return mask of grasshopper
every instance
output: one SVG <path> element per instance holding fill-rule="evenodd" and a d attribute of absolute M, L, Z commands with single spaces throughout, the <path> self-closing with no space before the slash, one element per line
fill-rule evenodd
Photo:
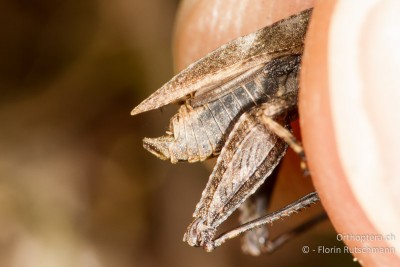
<path fill-rule="evenodd" d="M 289 145 L 305 162 L 304 150 L 291 133 L 290 122 L 297 118 L 298 75 L 304 44 L 305 35 L 312 11 L 308 9 L 250 34 L 236 39 L 220 47 L 194 63 L 178 74 L 135 108 L 130 114 L 134 115 L 173 103 L 182 103 L 177 113 L 171 118 L 169 129 L 165 135 L 157 138 L 144 138 L 143 142 L 146 149 L 161 159 L 174 163 L 182 161 L 192 162 L 203 161 L 212 157 L 219 157 L 193 215 L 194 219 L 184 235 L 184 241 L 193 246 L 200 246 L 210 251 L 240 234 L 245 233 L 243 240 L 243 250 L 253 255 L 273 251 L 295 234 L 315 224 L 319 219 L 270 241 L 266 225 L 277 219 L 287 216 L 319 200 L 316 191 L 274 213 L 266 214 L 278 166 Z M 217 229 L 237 208 L 243 212 L 240 218 L 242 225 L 235 229 L 215 238 Z M 256 190 L 264 184 L 267 186 L 266 194 Z"/>

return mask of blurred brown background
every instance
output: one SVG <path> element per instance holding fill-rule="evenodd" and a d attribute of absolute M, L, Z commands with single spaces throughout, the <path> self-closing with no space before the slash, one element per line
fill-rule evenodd
<path fill-rule="evenodd" d="M 254 258 L 241 253 L 239 240 L 231 241 L 211 254 L 201 249 L 188 247 L 181 240 L 209 174 L 209 168 L 202 164 L 182 164 L 174 165 L 159 160 L 143 149 L 141 141 L 144 136 L 159 136 L 165 131 L 174 108 L 161 111 L 154 111 L 134 117 L 129 115 L 131 109 L 172 76 L 171 41 L 174 19 L 178 5 L 178 0 L 116 0 L 112 1 L 92 0 L 79 1 L 37 0 L 17 0 L 0 2 L 0 152 L 0 266 L 21 267 L 36 266 L 83 266 L 87 267 L 164 266 L 290 266 L 304 264 L 311 266 L 336 266 L 343 262 L 354 267 L 350 255 L 303 254 L 300 248 L 305 245 L 343 246 L 336 239 L 335 233 L 327 221 L 309 233 L 295 240 L 274 254 Z M 296 224 L 287 219 L 284 224 L 275 225 L 273 230 L 278 232 Z M 229 225 L 236 225 L 236 216 Z M 278 206 L 288 202 L 278 202 Z"/>

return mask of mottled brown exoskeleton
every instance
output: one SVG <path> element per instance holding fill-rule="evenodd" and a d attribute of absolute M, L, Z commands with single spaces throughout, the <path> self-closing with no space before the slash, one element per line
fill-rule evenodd
<path fill-rule="evenodd" d="M 243 250 L 254 255 L 273 250 L 302 228 L 295 229 L 273 241 L 269 241 L 266 224 L 295 212 L 319 200 L 315 192 L 308 195 L 274 213 L 266 214 L 276 174 L 275 169 L 286 152 L 288 145 L 305 160 L 302 148 L 290 133 L 290 122 L 297 118 L 298 76 L 306 32 L 312 10 L 309 9 L 246 36 L 238 38 L 220 47 L 186 68 L 140 104 L 132 111 L 132 115 L 158 108 L 171 103 L 182 103 L 177 114 L 172 117 L 167 134 L 161 137 L 143 139 L 144 147 L 159 158 L 175 163 L 179 161 L 197 162 L 217 155 L 219 157 L 205 189 L 193 215 L 194 219 L 184 236 L 184 241 L 193 246 L 202 246 L 209 252 L 227 240 L 245 232 L 243 240 Z M 242 225 L 235 229 L 215 238 L 217 227 L 239 208 L 242 212 L 240 219 Z M 255 191 L 264 183 L 267 191 Z M 315 223 L 311 221 L 306 228 Z"/>

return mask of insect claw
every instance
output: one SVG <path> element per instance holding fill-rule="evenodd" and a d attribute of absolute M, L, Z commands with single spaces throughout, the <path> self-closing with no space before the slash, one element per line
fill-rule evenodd
<path fill-rule="evenodd" d="M 308 177 L 306 176 L 310 176 L 310 172 L 308 168 L 307 164 L 305 160 L 302 160 L 300 164 L 301 169 L 303 173 L 303 176 Z"/>

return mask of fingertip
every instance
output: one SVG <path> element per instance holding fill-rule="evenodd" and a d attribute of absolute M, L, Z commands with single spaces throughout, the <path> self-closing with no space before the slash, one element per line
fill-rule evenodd
<path fill-rule="evenodd" d="M 400 115 L 395 108 L 400 98 L 398 72 L 400 68 L 398 48 L 400 44 L 399 16 L 400 8 L 398 1 L 369 1 L 362 5 L 341 1 L 337 6 L 330 36 L 330 51 L 331 97 L 333 120 L 338 150 L 347 180 L 358 202 L 374 228 L 381 234 L 394 233 L 400 235 L 398 224 L 400 217 L 400 198 L 398 194 L 400 187 L 398 180 L 400 169 L 397 159 L 400 158 L 400 144 L 396 136 L 400 135 L 400 127 L 392 122 L 400 120 Z M 400 249 L 400 240 L 389 240 L 387 245 Z M 355 6 L 359 7 L 357 13 L 349 12 Z"/>
<path fill-rule="evenodd" d="M 309 30 L 304 54 L 299 108 L 304 145 L 315 185 L 335 227 L 339 233 L 357 234 L 362 233 L 367 235 L 397 233 L 398 228 L 393 225 L 399 220 L 382 214 L 389 213 L 396 216 L 395 198 L 389 199 L 385 193 L 385 179 L 375 171 L 376 165 L 385 166 L 382 162 L 370 160 L 378 156 L 373 151 L 372 145 L 379 149 L 384 148 L 383 144 L 376 144 L 375 126 L 371 129 L 359 124 L 367 119 L 370 123 L 372 109 L 367 106 L 366 99 L 377 99 L 376 94 L 380 94 L 383 99 L 382 92 L 387 92 L 379 79 L 387 79 L 387 65 L 379 66 L 382 75 L 371 78 L 379 80 L 375 89 L 370 90 L 371 82 L 364 82 L 380 71 L 376 70 L 378 65 L 371 61 L 371 55 L 381 53 L 370 45 L 378 38 L 367 31 L 367 36 L 361 37 L 360 32 L 366 28 L 355 28 L 360 11 L 360 4 L 350 1 L 341 6 L 333 1 L 322 1 L 315 9 Z M 385 264 L 389 266 L 399 263 L 399 259 L 394 253 L 383 255 L 367 253 L 355 255 L 366 265 Z M 383 247 L 398 246 L 392 242 L 378 242 L 368 244 Z M 365 246 L 362 242 L 348 242 L 348 246 L 356 247 Z M 354 8 L 349 8 L 350 2 L 357 7 L 357 16 L 354 15 Z M 361 43 L 362 38 L 371 38 L 371 40 Z M 361 88 L 362 95 L 353 95 Z M 372 23 L 373 19 L 370 17 L 365 24 Z M 383 225 L 377 217 L 386 220 Z M 382 26 L 375 29 L 381 34 Z M 373 93 L 366 97 L 366 90 Z M 379 183 L 383 190 L 378 190 Z M 371 9 L 367 14 L 371 17 Z M 370 73 L 365 76 L 366 69 Z M 381 104 L 389 102 L 382 100 Z M 380 109 L 374 108 L 381 114 Z M 361 104 L 354 102 L 361 100 Z M 394 110 L 389 108 L 389 113 Z"/>

